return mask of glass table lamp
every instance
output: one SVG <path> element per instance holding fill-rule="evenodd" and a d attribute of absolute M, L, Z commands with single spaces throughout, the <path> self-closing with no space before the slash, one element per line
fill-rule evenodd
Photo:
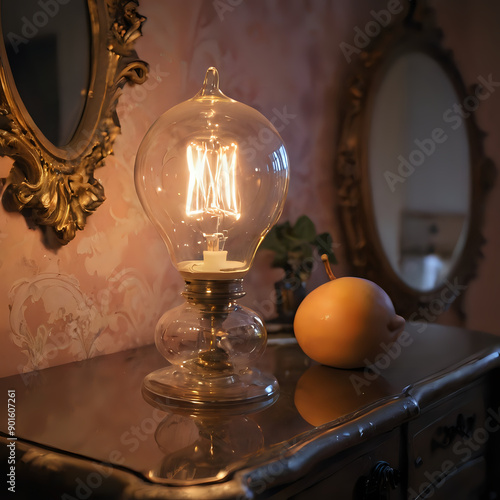
<path fill-rule="evenodd" d="M 138 195 L 146 213 L 160 233 L 168 248 L 172 261 L 185 281 L 185 303 L 166 312 L 158 323 L 155 334 L 156 347 L 171 365 L 147 375 L 143 384 L 143 396 L 155 406 L 198 407 L 226 407 L 243 402 L 259 404 L 275 400 L 279 390 L 276 379 L 255 369 L 252 365 L 265 349 L 267 333 L 261 317 L 235 302 L 244 295 L 242 284 L 243 278 L 250 268 L 259 244 L 280 216 L 287 192 L 289 179 L 288 157 L 282 140 L 275 128 L 262 114 L 252 108 L 227 97 L 219 89 L 219 78 L 216 68 L 209 68 L 201 90 L 192 98 L 168 110 L 150 128 L 139 147 L 135 167 L 135 181 Z"/>

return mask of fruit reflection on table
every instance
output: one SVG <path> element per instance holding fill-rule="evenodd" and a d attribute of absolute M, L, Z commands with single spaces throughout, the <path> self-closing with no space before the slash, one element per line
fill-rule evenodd
<path fill-rule="evenodd" d="M 315 364 L 307 369 L 297 382 L 294 395 L 294 403 L 301 416 L 311 425 L 318 426 L 334 422 L 341 419 L 340 423 L 351 418 L 357 413 L 366 412 L 374 403 L 390 396 L 391 392 L 391 385 L 382 376 L 374 377 L 370 383 L 362 387 L 357 383 L 361 370 L 348 370 L 338 369 L 318 364 Z"/>

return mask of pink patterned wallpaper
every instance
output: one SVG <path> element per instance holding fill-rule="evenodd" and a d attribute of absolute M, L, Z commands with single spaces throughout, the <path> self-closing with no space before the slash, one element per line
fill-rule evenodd
<path fill-rule="evenodd" d="M 104 354 L 152 342 L 155 323 L 163 311 L 181 302 L 182 280 L 171 264 L 166 248 L 140 207 L 133 182 L 134 159 L 139 143 L 153 121 L 164 111 L 198 92 L 206 69 L 213 64 L 219 69 L 222 90 L 228 95 L 258 109 L 270 119 L 274 118 L 288 148 L 291 165 L 291 185 L 283 219 L 295 220 L 300 214 L 310 214 L 320 231 L 330 231 L 337 240 L 336 253 L 342 263 L 345 258 L 335 215 L 335 187 L 333 183 L 333 168 L 341 95 L 349 65 L 340 48 L 341 42 L 352 43 L 356 27 L 363 27 L 372 19 L 370 11 L 388 8 L 388 1 L 371 2 L 340 0 L 189 0 L 142 0 L 139 11 L 148 18 L 136 47 L 139 56 L 150 64 L 150 79 L 140 87 L 126 87 L 118 107 L 122 131 L 115 144 L 114 154 L 96 174 L 106 191 L 107 201 L 88 220 L 88 225 L 69 245 L 54 252 L 42 246 L 40 231 L 29 229 L 21 216 L 0 210 L 0 377 Z M 500 64 L 496 52 L 500 39 L 494 22 L 500 12 L 496 4 L 488 1 L 480 12 L 470 0 L 436 2 L 438 20 L 446 33 L 445 43 L 455 50 L 456 60 L 469 83 L 480 74 L 500 77 Z M 470 285 L 466 301 L 468 326 L 498 333 L 495 299 L 500 293 L 499 238 L 496 216 L 500 211 L 500 197 L 498 184 L 489 199 L 484 234 L 488 240 L 477 279 Z M 276 269 L 269 272 L 270 255 L 260 254 L 245 283 L 247 295 L 243 302 L 268 317 L 272 315 L 272 282 L 281 275 Z M 478 113 L 479 126 L 492 133 L 486 143 L 488 155 L 500 165 L 499 129 L 500 91 Z M 313 274 L 312 287 L 326 280 L 320 268 Z M 0 177 L 6 177 L 10 162 L 0 162 Z"/>

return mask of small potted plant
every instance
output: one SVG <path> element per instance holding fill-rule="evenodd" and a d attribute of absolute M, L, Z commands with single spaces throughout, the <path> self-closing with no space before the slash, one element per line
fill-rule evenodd
<path fill-rule="evenodd" d="M 276 304 L 278 316 L 274 322 L 291 326 L 297 308 L 306 294 L 306 283 L 310 276 L 316 262 L 320 262 L 320 254 L 326 254 L 330 263 L 336 264 L 336 260 L 333 250 L 333 239 L 329 233 L 317 234 L 315 225 L 307 215 L 300 216 L 293 226 L 288 221 L 275 225 L 266 236 L 259 248 L 274 251 L 273 267 L 284 269 L 284 277 L 275 284 L 276 298 Z"/>

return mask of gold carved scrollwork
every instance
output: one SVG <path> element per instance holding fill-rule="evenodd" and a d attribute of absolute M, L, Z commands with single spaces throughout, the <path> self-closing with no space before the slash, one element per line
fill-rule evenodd
<path fill-rule="evenodd" d="M 1 65 L 0 70 L 1 87 L 0 92 L 0 155 L 10 157 L 14 161 L 3 196 L 3 204 L 7 210 L 22 212 L 30 223 L 40 226 L 44 229 L 46 245 L 65 245 L 73 239 L 78 231 L 85 227 L 87 218 L 105 201 L 104 188 L 94 176 L 95 169 L 103 166 L 105 158 L 113 152 L 113 144 L 120 130 L 116 107 L 122 89 L 125 84 L 141 84 L 146 80 L 148 71 L 147 63 L 139 59 L 133 47 L 134 43 L 141 35 L 142 26 L 146 18 L 137 13 L 137 1 L 121 0 L 88 0 L 91 35 L 91 62 L 89 87 L 84 111 L 76 132 L 67 145 L 58 147 L 50 143 L 37 128 L 19 97 L 9 66 L 4 45 L 0 44 Z"/>

